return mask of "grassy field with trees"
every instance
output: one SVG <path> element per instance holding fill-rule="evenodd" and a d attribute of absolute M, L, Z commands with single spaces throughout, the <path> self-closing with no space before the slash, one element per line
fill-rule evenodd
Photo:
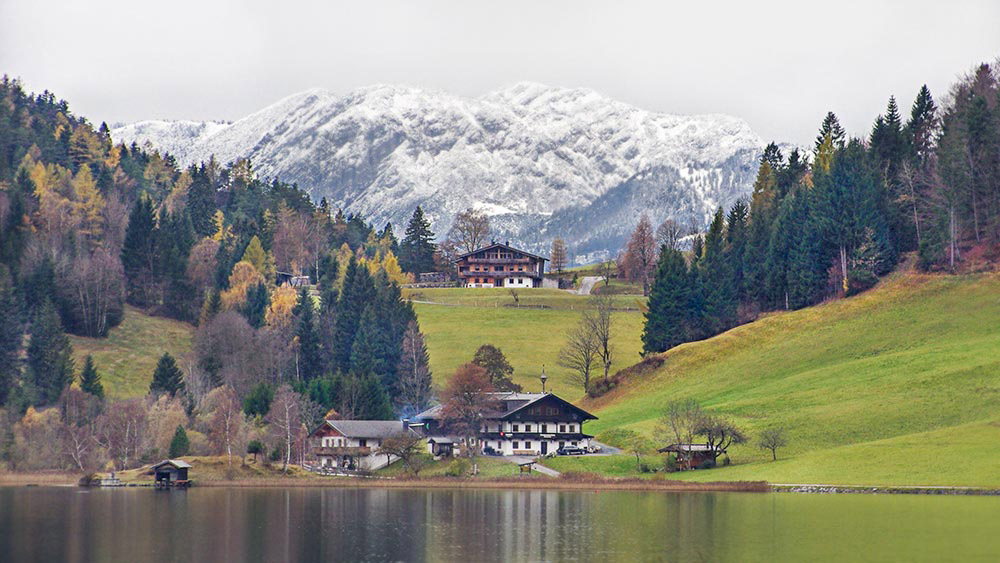
<path fill-rule="evenodd" d="M 712 414 L 725 416 L 750 436 L 747 443 L 729 448 L 732 466 L 672 474 L 678 478 L 700 480 L 764 480 L 781 483 L 805 483 L 1000 486 L 1000 407 L 1000 274 L 949 276 L 896 273 L 866 294 L 793 312 L 773 314 L 706 340 L 680 345 L 663 354 L 664 366 L 628 381 L 604 397 L 580 403 L 601 418 L 587 425 L 587 431 L 629 449 L 628 431 L 636 432 L 646 453 L 671 441 L 659 426 L 664 407 L 673 400 L 694 399 Z M 636 474 L 635 457 L 628 452 L 621 456 L 560 459 L 545 462 L 560 471 L 591 471 L 610 474 Z M 782 427 L 788 445 L 777 449 L 777 461 L 757 444 L 763 430 Z M 642 457 L 646 465 L 663 467 L 664 455 Z"/>

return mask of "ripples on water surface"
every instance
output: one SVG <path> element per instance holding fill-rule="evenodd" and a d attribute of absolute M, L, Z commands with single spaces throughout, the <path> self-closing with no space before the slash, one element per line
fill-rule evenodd
<path fill-rule="evenodd" d="M 695 561 L 1000 561 L 1000 498 L 992 497 L 626 492 L 292 488 L 204 488 L 166 492 L 144 489 L 84 490 L 72 488 L 9 488 L 0 488 L 0 561 L 651 561 L 672 560 Z"/>

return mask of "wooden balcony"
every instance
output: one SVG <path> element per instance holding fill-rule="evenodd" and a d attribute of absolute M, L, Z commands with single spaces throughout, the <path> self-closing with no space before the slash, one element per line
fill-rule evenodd
<path fill-rule="evenodd" d="M 472 257 L 462 260 L 471 263 L 501 264 L 530 264 L 533 260 L 530 258 L 470 258 Z"/>
<path fill-rule="evenodd" d="M 336 455 L 359 456 L 369 456 L 372 452 L 372 448 L 368 447 L 317 447 L 312 449 L 312 453 L 316 455 Z"/>

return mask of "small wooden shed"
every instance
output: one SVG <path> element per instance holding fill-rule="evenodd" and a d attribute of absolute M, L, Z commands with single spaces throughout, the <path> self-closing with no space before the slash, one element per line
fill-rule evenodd
<path fill-rule="evenodd" d="M 155 478 L 155 484 L 156 488 L 186 487 L 190 485 L 188 471 L 192 466 L 183 460 L 173 460 L 167 459 L 153 466 L 153 470 Z"/>

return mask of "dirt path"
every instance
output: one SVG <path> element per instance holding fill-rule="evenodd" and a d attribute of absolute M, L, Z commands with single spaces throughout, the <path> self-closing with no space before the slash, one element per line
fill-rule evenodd
<path fill-rule="evenodd" d="M 580 287 L 576 290 L 566 290 L 577 295 L 590 295 L 594 287 L 602 278 L 598 276 L 585 276 L 580 279 Z"/>

